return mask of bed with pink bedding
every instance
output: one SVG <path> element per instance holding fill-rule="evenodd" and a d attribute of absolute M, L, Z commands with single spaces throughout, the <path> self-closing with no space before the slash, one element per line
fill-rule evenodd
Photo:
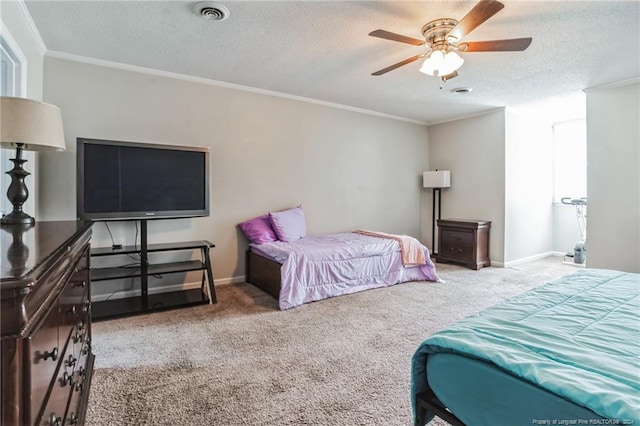
<path fill-rule="evenodd" d="M 273 295 L 278 301 L 279 308 L 283 310 L 295 307 L 305 303 L 410 281 L 439 281 L 427 248 L 411 237 L 383 234 L 377 235 L 369 231 L 309 236 L 290 242 L 277 241 L 261 244 L 251 244 L 247 254 L 247 266 L 246 277 L 247 281 Z M 415 249 L 423 252 L 416 254 Z"/>

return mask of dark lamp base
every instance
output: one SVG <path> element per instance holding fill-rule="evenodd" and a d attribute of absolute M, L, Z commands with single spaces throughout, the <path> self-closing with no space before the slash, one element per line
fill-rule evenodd
<path fill-rule="evenodd" d="M 21 224 L 30 224 L 30 225 L 35 223 L 35 218 L 34 218 L 23 212 L 12 212 L 2 217 L 0 223 L 4 225 Z"/>
<path fill-rule="evenodd" d="M 10 160 L 13 162 L 14 166 L 10 171 L 6 172 L 12 179 L 7 191 L 7 196 L 13 207 L 12 212 L 2 217 L 0 223 L 4 225 L 15 225 L 19 224 L 26 225 L 31 225 L 35 223 L 35 219 L 27 214 L 23 212 L 22 208 L 29 195 L 28 189 L 25 183 L 25 178 L 30 174 L 22 167 L 26 160 L 22 158 L 23 144 L 19 143 L 16 148 L 16 157 Z"/>

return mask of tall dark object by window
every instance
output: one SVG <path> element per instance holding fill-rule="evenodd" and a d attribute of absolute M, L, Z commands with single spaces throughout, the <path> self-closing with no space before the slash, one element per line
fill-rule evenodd
<path fill-rule="evenodd" d="M 433 193 L 432 216 L 432 255 L 435 257 L 438 253 L 435 244 L 436 239 L 435 236 L 436 226 L 435 228 L 436 220 L 436 203 L 437 205 L 437 219 L 441 219 L 441 189 L 450 187 L 450 171 L 428 171 L 423 173 L 423 188 L 432 188 Z"/>

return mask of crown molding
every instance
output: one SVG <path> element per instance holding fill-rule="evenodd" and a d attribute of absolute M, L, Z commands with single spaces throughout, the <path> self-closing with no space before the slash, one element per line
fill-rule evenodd
<path fill-rule="evenodd" d="M 634 77 L 636 78 L 627 79 L 595 86 L 583 89 L 583 92 L 588 93 L 599 90 L 608 89 L 626 86 L 628 85 L 640 83 L 640 77 Z"/>
<path fill-rule="evenodd" d="M 428 123 L 428 126 L 437 125 L 467 119 L 485 115 L 495 113 L 495 112 L 506 111 L 506 107 L 497 107 L 486 110 L 478 112 L 449 119 Z"/>
<path fill-rule="evenodd" d="M 177 73 L 105 60 L 87 57 L 58 51 L 48 50 L 45 56 L 61 59 L 127 71 L 186 81 L 231 89 L 287 99 L 329 107 L 388 119 L 426 126 L 428 123 L 403 117 L 331 102 L 325 101 L 269 90 L 256 88 L 238 84 L 198 77 Z"/>
<path fill-rule="evenodd" d="M 16 2 L 22 10 L 26 19 L 32 34 L 35 40 L 40 54 L 44 56 L 47 52 L 47 48 L 42 38 L 24 1 L 25 0 L 17 0 Z"/>

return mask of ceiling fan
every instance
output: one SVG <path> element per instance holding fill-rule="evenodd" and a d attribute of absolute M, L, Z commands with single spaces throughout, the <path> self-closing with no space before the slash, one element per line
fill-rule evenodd
<path fill-rule="evenodd" d="M 371 32 L 370 36 L 419 46 L 426 45 L 428 48 L 427 52 L 419 54 L 372 73 L 373 76 L 379 76 L 420 59 L 426 57 L 420 71 L 428 75 L 440 77 L 443 83 L 458 75 L 457 71 L 464 61 L 456 52 L 473 52 L 522 51 L 528 48 L 532 41 L 532 37 L 486 41 L 464 42 L 460 41 L 472 31 L 500 11 L 505 6 L 501 2 L 493 0 L 481 0 L 459 21 L 449 18 L 443 18 L 430 21 L 422 27 L 423 40 L 418 39 L 379 29 Z"/>

